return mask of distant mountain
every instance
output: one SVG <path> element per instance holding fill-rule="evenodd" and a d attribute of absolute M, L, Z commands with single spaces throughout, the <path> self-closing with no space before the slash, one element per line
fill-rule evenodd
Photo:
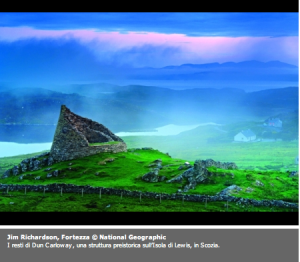
<path fill-rule="evenodd" d="M 118 92 L 110 95 L 114 99 L 119 101 L 146 107 L 157 112 L 161 112 L 165 116 L 173 121 L 173 123 L 194 123 L 206 121 L 215 121 L 222 123 L 233 121 L 238 118 L 241 119 L 251 117 L 261 117 L 296 109 L 298 106 L 298 87 L 265 90 L 257 92 L 252 92 L 248 93 L 241 89 L 231 88 L 218 89 L 210 88 L 179 90 L 175 90 L 163 88 L 142 86 L 126 86 L 128 90 Z"/>
<path fill-rule="evenodd" d="M 182 89 L 191 88 L 191 85 L 198 88 L 209 87 L 213 87 L 222 88 L 227 87 L 238 88 L 242 88 L 247 91 L 255 91 L 263 89 L 267 89 L 277 87 L 283 87 L 288 85 L 298 85 L 298 68 L 299 67 L 278 61 L 272 61 L 264 63 L 257 61 L 246 61 L 238 63 L 228 62 L 224 63 L 194 64 L 183 64 L 179 66 L 169 66 L 161 68 L 139 68 L 128 70 L 124 76 L 127 82 L 131 81 L 135 83 L 140 83 L 143 85 L 152 81 L 158 81 L 155 85 L 163 87 L 167 85 L 172 88 L 172 82 L 174 85 L 174 89 L 180 83 Z"/>
<path fill-rule="evenodd" d="M 273 67 L 280 68 L 297 68 L 299 67 L 289 64 L 278 61 L 270 61 L 265 63 L 259 61 L 253 60 L 251 61 L 245 61 L 236 63 L 234 62 L 217 63 L 199 64 L 183 64 L 179 66 L 169 66 L 161 68 L 162 69 L 168 69 L 189 68 L 200 68 L 198 69 L 205 68 L 223 68 L 227 67 L 242 68 L 275 68 Z"/>
<path fill-rule="evenodd" d="M 167 124 L 170 120 L 158 113 L 150 110 L 142 106 L 119 101 L 112 99 L 103 99 L 87 97 L 75 93 L 71 94 L 66 94 L 40 88 L 20 88 L 11 90 L 4 92 L 0 92 L 0 124 L 56 124 L 59 114 L 61 105 L 63 104 L 69 107 L 72 111 L 85 117 L 90 118 L 107 126 L 115 132 L 130 128 L 135 128 L 143 126 L 143 122 L 147 123 L 147 127 Z"/>
<path fill-rule="evenodd" d="M 31 88 L 15 89 L 0 93 L 0 124 L 14 123 L 29 124 L 56 124 L 60 108 L 63 103 L 77 114 L 93 119 L 111 128 L 114 132 L 140 128 L 151 128 L 169 124 L 194 124 L 208 122 L 226 123 L 251 118 L 258 118 L 263 119 L 270 116 L 298 109 L 298 87 L 266 90 L 248 93 L 241 89 L 230 88 L 218 89 L 210 88 L 179 90 L 149 86 L 130 85 L 126 86 L 104 86 L 100 87 L 87 85 L 81 85 L 76 88 L 80 94 L 74 92 L 70 94 L 64 92 L 63 87 L 60 92 L 37 88 Z M 109 90 L 115 92 L 102 92 Z"/>
<path fill-rule="evenodd" d="M 67 62 L 63 59 L 64 63 L 57 61 L 53 61 L 50 55 L 48 60 L 38 60 L 31 64 L 30 55 L 25 55 L 28 63 L 24 64 L 18 62 L 18 56 L 14 56 L 14 58 L 9 65 L 0 65 L 0 91 L 5 91 L 6 87 L 1 86 L 1 83 L 11 83 L 12 87 L 43 86 L 47 85 L 47 88 L 56 91 L 60 91 L 59 85 L 66 89 L 66 85 L 70 86 L 68 93 L 73 89 L 78 93 L 84 94 L 77 82 L 84 83 L 98 82 L 111 83 L 102 85 L 105 92 L 115 92 L 115 86 L 134 85 L 147 85 L 165 87 L 172 89 L 209 88 L 223 88 L 227 87 L 244 89 L 246 91 L 256 91 L 265 89 L 282 88 L 288 86 L 298 86 L 298 68 L 299 67 L 278 61 L 261 62 L 259 61 L 252 61 L 216 63 L 198 64 L 184 64 L 177 66 L 168 66 L 161 68 L 156 68 L 146 67 L 142 68 L 122 67 L 106 66 L 89 56 L 81 55 L 86 58 L 82 62 L 79 55 L 76 59 Z M 89 89 L 93 88 L 91 83 Z"/>

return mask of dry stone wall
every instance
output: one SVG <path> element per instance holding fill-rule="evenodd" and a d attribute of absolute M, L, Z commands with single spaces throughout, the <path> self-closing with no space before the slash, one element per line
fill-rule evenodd
<path fill-rule="evenodd" d="M 16 176 L 21 174 L 27 171 L 35 171 L 52 165 L 56 162 L 58 162 L 66 160 L 70 160 L 100 153 L 108 152 L 112 153 L 125 152 L 127 151 L 127 146 L 125 142 L 120 142 L 112 145 L 106 144 L 95 146 L 84 147 L 77 151 L 73 151 L 69 153 L 66 153 L 66 156 L 62 156 L 58 160 L 53 159 L 49 152 L 44 153 L 31 158 L 25 159 L 19 164 L 14 166 L 14 167 L 5 171 L 1 178 L 6 178 L 10 176 Z"/>
<path fill-rule="evenodd" d="M 156 199 L 169 200 L 181 200 L 184 198 L 185 201 L 200 202 L 208 202 L 223 201 L 234 202 L 237 204 L 246 206 L 247 205 L 273 207 L 293 208 L 298 209 L 298 204 L 284 201 L 280 200 L 257 200 L 231 196 L 229 195 L 220 193 L 213 196 L 200 195 L 172 194 L 161 194 L 153 192 L 148 192 L 132 191 L 121 189 L 117 189 L 100 187 L 84 186 L 80 186 L 72 184 L 59 184 L 37 185 L 26 185 L 4 184 L 0 184 L 0 190 L 3 190 L 2 194 L 7 194 L 7 191 L 21 191 L 25 190 L 25 186 L 27 192 L 33 191 L 36 192 L 44 192 L 44 188 L 46 192 L 59 193 L 61 192 L 66 193 L 78 193 L 99 194 L 101 188 L 101 194 L 116 195 L 121 195 L 124 197 L 128 196 L 133 197 L 144 197 Z"/>

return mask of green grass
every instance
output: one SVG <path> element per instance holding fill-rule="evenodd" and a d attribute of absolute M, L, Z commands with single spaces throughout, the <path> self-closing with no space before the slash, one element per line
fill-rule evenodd
<path fill-rule="evenodd" d="M 182 173 L 185 170 L 178 170 L 179 166 L 183 164 L 187 160 L 179 159 L 175 159 L 157 150 L 136 150 L 131 152 L 113 153 L 101 153 L 91 156 L 69 161 L 60 162 L 51 166 L 52 170 L 62 170 L 58 177 L 45 178 L 49 171 L 44 171 L 46 167 L 40 170 L 26 172 L 22 181 L 18 179 L 20 175 L 12 176 L 1 180 L 1 184 L 39 184 L 43 185 L 57 183 L 62 183 L 80 185 L 89 185 L 95 187 L 101 187 L 141 191 L 146 192 L 166 193 L 170 194 L 175 193 L 187 183 L 187 179 L 182 183 L 166 183 L 166 181 Z M 240 192 L 231 194 L 234 196 L 258 200 L 265 199 L 271 200 L 273 199 L 291 202 L 298 202 L 298 176 L 294 177 L 288 177 L 289 173 L 271 170 L 263 171 L 237 169 L 239 170 L 224 170 L 213 167 L 208 169 L 213 173 L 206 183 L 197 185 L 195 189 L 189 191 L 185 194 L 214 195 L 230 185 L 234 184 L 242 188 Z M 150 171 L 152 162 L 161 158 L 163 167 L 158 174 L 161 176 L 166 176 L 166 180 L 152 184 L 141 179 L 142 175 Z M 136 209 L 133 206 L 125 210 L 151 211 L 160 211 L 164 210 L 156 206 L 157 200 L 152 200 L 149 200 L 149 206 L 143 205 Z M 31 199 L 25 195 L 20 203 L 20 208 L 28 209 L 25 198 L 39 205 L 40 201 L 44 203 L 42 198 Z M 177 201 L 169 200 L 170 205 L 167 207 L 174 211 L 179 210 L 184 211 L 179 204 L 172 206 Z M 221 202 L 210 203 L 211 211 L 219 211 L 222 206 Z M 190 205 L 190 211 L 197 211 L 201 203 L 187 204 L 186 208 Z M 122 211 L 124 202 L 115 205 L 109 210 Z M 54 207 L 50 207 L 42 205 L 41 209 L 48 210 L 53 210 L 57 208 L 58 204 L 53 203 Z M 1 202 L 5 204 L 4 209 L 15 210 L 16 205 L 8 207 L 8 202 Z M 60 212 L 69 206 L 73 207 L 72 202 L 61 205 Z M 85 210 L 84 205 L 78 204 L 78 208 L 73 210 L 81 211 Z M 101 211 L 103 206 L 97 204 L 94 211 Z M 263 186 L 256 185 L 257 179 L 265 185 Z M 47 193 L 47 196 L 57 196 L 58 194 Z M 254 210 L 263 210 L 268 209 L 260 207 Z M 248 188 L 252 188 L 253 192 L 246 192 Z M 34 180 L 38 176 L 42 178 L 39 180 Z M 135 204 L 138 200 L 133 198 Z M 231 202 L 231 206 L 236 205 Z M 1 196 L 2 201 L 5 197 Z M 195 163 L 190 161 L 192 165 Z M 32 207 L 32 211 L 36 210 Z"/>
<path fill-rule="evenodd" d="M 128 148 L 137 147 L 150 146 L 163 152 L 168 152 L 172 157 L 177 158 L 193 160 L 200 159 L 212 159 L 223 162 L 235 162 L 239 168 L 258 170 L 276 170 L 281 171 L 294 170 L 298 170 L 298 165 L 294 163 L 295 158 L 298 154 L 298 141 L 276 141 L 272 142 L 234 143 L 230 140 L 224 138 L 224 134 L 216 129 L 214 126 L 201 126 L 193 130 L 187 131 L 175 136 L 127 136 L 122 138 L 126 143 Z M 208 142 L 208 140 L 217 138 L 217 142 Z"/>
<path fill-rule="evenodd" d="M 15 184 L 41 184 L 43 185 L 53 183 L 67 183 L 79 185 L 86 185 L 119 188 L 130 190 L 137 190 L 155 192 L 175 193 L 178 188 L 178 184 L 167 184 L 167 187 L 161 187 L 162 182 L 156 183 L 147 183 L 141 179 L 142 175 L 150 171 L 149 163 L 157 159 L 162 159 L 164 165 L 172 165 L 161 170 L 159 174 L 169 179 L 182 172 L 177 168 L 186 161 L 171 158 L 167 155 L 155 150 L 138 150 L 133 152 L 113 153 L 102 153 L 74 160 L 57 163 L 51 166 L 52 170 L 63 170 L 61 174 L 57 177 L 45 178 L 48 172 L 43 170 L 48 167 L 46 167 L 40 170 L 26 172 L 23 174 L 34 174 L 31 176 L 25 176 L 23 180 L 18 180 L 19 176 L 13 176 L 1 180 L 2 183 Z M 34 180 L 36 176 L 41 176 L 41 180 Z M 113 162 L 109 162 L 112 158 Z M 72 163 L 71 167 L 68 163 Z M 95 175 L 97 173 L 100 175 Z"/>
<path fill-rule="evenodd" d="M 112 141 L 108 142 L 96 143 L 89 143 L 89 146 L 97 146 L 106 145 L 109 144 L 107 145 L 116 144 L 121 143 L 118 141 Z"/>
<path fill-rule="evenodd" d="M 123 197 L 112 195 L 101 195 L 101 200 L 98 194 L 84 194 L 84 195 L 73 193 L 63 193 L 61 197 L 59 193 L 46 193 L 44 197 L 42 192 L 27 192 L 26 196 L 23 192 L 15 192 L 9 192 L 9 195 L 0 195 L 0 212 L 227 212 L 226 202 L 208 202 L 206 206 L 204 202 L 193 202 L 174 200 L 164 200 L 154 199 L 142 198 L 140 203 L 140 198 L 128 197 Z M 229 201 L 228 208 L 228 212 L 297 212 L 297 210 L 293 210 L 288 208 L 243 206 Z"/>
<path fill-rule="evenodd" d="M 25 159 L 30 158 L 48 151 L 50 150 L 46 150 L 44 151 L 38 152 L 36 153 L 21 155 L 12 156 L 8 157 L 4 157 L 0 158 L 0 176 L 8 169 L 12 168 L 13 166 L 18 165 L 21 161 Z"/>
<path fill-rule="evenodd" d="M 210 171 L 215 173 L 203 184 L 197 185 L 195 189 L 191 190 L 186 194 L 214 195 L 232 184 L 239 186 L 242 190 L 232 194 L 233 196 L 259 200 L 265 199 L 269 200 L 274 199 L 297 203 L 299 194 L 298 177 L 289 177 L 287 170 L 292 171 L 298 170 L 298 166 L 293 162 L 298 153 L 298 141 L 286 141 L 243 143 L 232 143 L 227 133 L 222 132 L 216 126 L 201 126 L 196 129 L 184 132 L 176 136 L 152 136 L 122 137 L 128 148 L 137 148 L 148 147 L 155 148 L 155 150 L 138 150 L 119 153 L 102 153 L 79 159 L 57 163 L 51 166 L 52 170 L 62 170 L 58 177 L 45 178 L 48 172 L 43 169 L 36 171 L 24 172 L 29 176 L 24 176 L 23 180 L 19 180 L 19 175 L 0 180 L 2 184 L 44 184 L 61 183 L 141 191 L 172 194 L 189 182 L 185 179 L 182 183 L 166 183 L 166 181 L 180 174 L 185 170 L 178 170 L 179 166 L 188 160 L 193 166 L 195 159 L 210 159 L 223 162 L 235 162 L 239 169 L 235 170 L 223 170 L 211 167 Z M 120 202 L 120 197 L 104 195 L 100 201 L 98 194 L 92 195 L 85 194 L 83 199 L 80 195 L 74 193 L 69 195 L 65 194 L 61 197 L 54 193 L 49 193 L 43 198 L 41 193 L 30 192 L 25 196 L 17 192 L 12 192 L 10 196 L 4 195 L 0 196 L 0 205 L 3 211 L 15 211 L 19 210 L 38 211 L 139 211 L 200 211 L 217 212 L 224 211 L 224 203 L 220 202 L 209 203 L 207 209 L 203 208 L 204 203 L 186 202 L 182 206 L 182 201 L 164 200 L 161 204 L 155 199 L 143 199 L 139 204 L 139 199 L 127 197 Z M 151 163 L 157 159 L 161 159 L 164 167 L 158 174 L 167 178 L 163 181 L 154 183 L 144 182 L 141 177 L 151 169 Z M 0 176 L 7 169 L 19 163 L 24 159 L 41 153 L 0 158 Z M 229 211 L 276 211 L 276 208 L 257 207 L 244 207 L 238 206 L 234 203 L 229 203 Z M 115 141 L 106 143 L 92 143 L 90 146 L 119 143 Z M 234 125 L 230 129 L 239 129 L 248 123 Z M 255 183 L 258 179 L 265 186 L 260 186 Z M 35 180 L 35 176 L 40 176 L 41 180 Z M 171 156 L 161 152 L 168 152 Z M 9 202 L 16 202 L 11 206 Z M 287 210 L 278 208 L 278 211 Z M 253 192 L 247 192 L 251 188 Z M 19 200 L 14 201 L 10 197 Z M 105 207 L 110 204 L 110 208 Z"/>
<path fill-rule="evenodd" d="M 231 195 L 238 197 L 254 199 L 258 200 L 265 199 L 270 200 L 274 199 L 283 200 L 289 202 L 298 202 L 298 184 L 299 176 L 289 177 L 289 174 L 278 171 L 262 171 L 240 170 L 223 170 L 212 167 L 208 170 L 213 170 L 216 174 L 209 178 L 209 182 L 197 186 L 194 190 L 190 190 L 189 193 L 213 195 L 219 192 L 228 186 L 233 184 L 239 186 L 242 190 Z M 262 182 L 264 186 L 257 185 L 256 181 Z M 252 192 L 246 192 L 249 188 L 253 190 Z M 234 173 L 234 178 L 230 175 Z"/>

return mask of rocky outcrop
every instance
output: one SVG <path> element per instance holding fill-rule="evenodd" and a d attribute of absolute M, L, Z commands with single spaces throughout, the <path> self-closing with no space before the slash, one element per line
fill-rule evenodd
<path fill-rule="evenodd" d="M 10 176 L 12 172 L 12 169 L 7 169 L 9 170 L 6 170 L 2 176 L 2 178 L 6 178 Z"/>
<path fill-rule="evenodd" d="M 195 165 L 197 165 L 203 168 L 207 168 L 212 166 L 223 169 L 237 169 L 237 167 L 235 163 L 231 162 L 223 162 L 215 161 L 211 159 L 206 159 L 208 160 L 196 160 Z"/>
<path fill-rule="evenodd" d="M 296 171 L 291 171 L 289 177 L 291 177 L 298 176 L 298 172 Z"/>
<path fill-rule="evenodd" d="M 235 163 L 231 162 L 226 162 L 224 163 L 215 161 L 211 159 L 207 159 L 209 160 L 196 160 L 193 167 L 192 167 L 188 169 L 178 176 L 172 179 L 167 181 L 167 183 L 176 182 L 180 182 L 184 179 L 182 178 L 187 178 L 188 182 L 183 188 L 183 192 L 186 192 L 190 190 L 190 189 L 194 189 L 197 184 L 206 182 L 209 179 L 207 178 L 213 174 L 207 170 L 207 168 L 213 166 L 218 168 L 227 169 L 237 169 L 237 167 Z M 181 191 L 180 189 L 179 192 Z"/>
<path fill-rule="evenodd" d="M 2 178 L 6 178 L 12 175 L 16 176 L 22 173 L 29 171 L 34 171 L 39 170 L 44 166 L 51 165 L 54 163 L 53 162 L 49 156 L 49 152 L 45 152 L 45 153 L 26 159 L 22 160 L 22 162 L 18 165 L 17 165 L 10 169 L 6 170 L 4 174 L 3 173 Z"/>
<path fill-rule="evenodd" d="M 162 160 L 160 159 L 156 159 L 158 160 L 155 160 L 147 166 L 152 168 L 150 172 L 147 173 L 142 176 L 142 180 L 146 181 L 147 182 L 159 182 L 164 181 L 166 177 L 164 176 L 159 176 L 159 170 L 163 168 L 162 165 Z"/>
<path fill-rule="evenodd" d="M 216 195 L 223 196 L 231 195 L 231 193 L 237 193 L 243 189 L 235 185 L 232 185 L 228 187 L 223 190 Z"/>
<path fill-rule="evenodd" d="M 157 169 L 154 170 L 149 172 L 142 176 L 142 180 L 146 181 L 147 182 L 158 182 L 158 174 L 159 170 Z"/>
<path fill-rule="evenodd" d="M 122 152 L 127 151 L 126 145 L 122 139 L 114 134 L 107 128 L 103 125 L 91 120 L 87 118 L 84 118 L 71 112 L 65 105 L 62 105 L 60 114 L 52 145 L 50 152 L 50 154 L 52 161 L 56 162 L 74 159 L 91 155 L 103 152 Z M 89 144 L 93 143 L 114 142 L 112 141 L 120 142 L 117 144 L 108 144 L 92 146 Z"/>

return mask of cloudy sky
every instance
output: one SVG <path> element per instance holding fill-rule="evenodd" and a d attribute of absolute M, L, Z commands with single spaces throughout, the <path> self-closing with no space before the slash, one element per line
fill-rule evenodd
<path fill-rule="evenodd" d="M 6 73 L 9 67 L 25 73 L 36 68 L 42 70 L 47 65 L 47 71 L 56 68 L 65 68 L 69 65 L 85 64 L 93 72 L 94 65 L 113 66 L 148 67 L 162 67 L 170 65 L 180 65 L 186 63 L 192 63 L 196 64 L 209 63 L 239 62 L 249 60 L 256 60 L 265 62 L 277 60 L 294 65 L 298 65 L 298 13 L 0 13 L 0 70 Z"/>

